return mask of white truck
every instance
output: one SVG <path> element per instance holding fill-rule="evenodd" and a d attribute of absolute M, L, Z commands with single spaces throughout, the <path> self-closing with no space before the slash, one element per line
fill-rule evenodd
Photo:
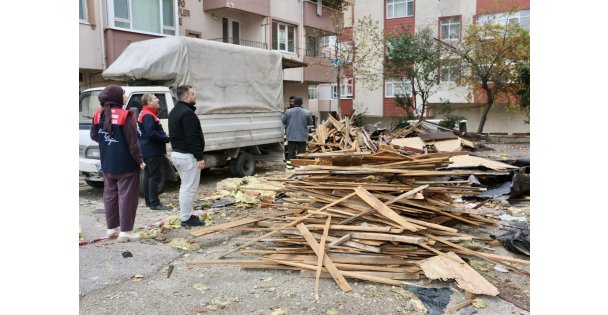
<path fill-rule="evenodd" d="M 229 165 L 232 175 L 241 177 L 255 174 L 256 160 L 277 161 L 284 160 L 284 131 L 281 119 L 283 109 L 283 58 L 279 52 L 198 39 L 176 36 L 131 43 L 119 57 L 102 75 L 107 79 L 127 83 L 123 86 L 127 100 L 123 108 L 134 110 L 137 114 L 141 107 L 141 98 L 144 93 L 153 92 L 160 100 L 159 118 L 164 129 L 168 132 L 168 115 L 176 101 L 174 93 L 176 87 L 185 84 L 193 86 L 197 90 L 196 113 L 200 119 L 205 139 L 205 158 L 206 168 L 216 168 Z M 80 172 L 91 187 L 103 187 L 103 174 L 100 166 L 98 145 L 88 137 L 92 114 L 100 107 L 97 97 L 103 88 L 92 88 L 82 92 L 80 96 Z M 161 191 L 166 180 L 178 180 L 178 175 L 170 160 L 165 157 L 160 186 Z M 169 156 L 171 149 L 169 143 L 167 149 Z"/>

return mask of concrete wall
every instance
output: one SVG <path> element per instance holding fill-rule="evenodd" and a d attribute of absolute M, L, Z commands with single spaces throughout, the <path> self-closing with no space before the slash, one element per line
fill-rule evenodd
<path fill-rule="evenodd" d="M 508 110 L 506 106 L 498 104 L 493 106 L 489 111 L 483 131 L 485 133 L 496 133 L 500 132 L 515 133 L 530 133 L 530 125 L 523 122 L 528 119 L 524 114 Z M 483 105 L 467 104 L 452 104 L 453 115 L 464 116 L 467 121 L 467 131 L 472 132 L 476 132 L 478 127 L 483 110 Z M 439 106 L 432 105 L 429 111 L 429 119 L 442 119 L 446 117 L 439 113 Z"/>
<path fill-rule="evenodd" d="M 88 15 L 87 22 L 79 22 L 79 68 L 84 69 L 92 69 L 99 70 L 103 69 L 102 31 L 104 26 L 102 15 L 100 15 L 102 9 L 100 5 L 101 1 L 87 1 L 88 11 Z"/>
<path fill-rule="evenodd" d="M 373 116 L 382 116 L 383 112 L 383 93 L 384 90 L 383 83 L 378 89 L 370 90 L 363 88 L 362 84 L 355 84 L 354 92 L 356 97 L 353 101 L 353 107 L 358 113 L 366 112 L 366 115 Z M 385 1 L 365 1 L 357 0 L 353 9 L 354 11 L 354 22 L 356 23 L 357 20 L 369 15 L 379 22 L 379 28 L 384 30 L 385 14 Z"/>

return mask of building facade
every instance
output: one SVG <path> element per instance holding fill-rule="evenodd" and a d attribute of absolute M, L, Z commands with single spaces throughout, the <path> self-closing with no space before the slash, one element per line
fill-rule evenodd
<path fill-rule="evenodd" d="M 386 34 L 391 31 L 400 31 L 404 26 L 412 34 L 422 28 L 431 27 L 434 37 L 446 41 L 459 41 L 466 26 L 471 23 L 481 23 L 491 19 L 505 23 L 519 23 L 523 28 L 530 29 L 530 0 L 458 0 L 454 1 L 428 0 L 384 0 L 378 1 L 356 0 L 352 9 L 352 19 L 356 21 L 368 15 L 377 21 Z M 467 87 L 458 86 L 455 82 L 461 69 L 457 62 L 448 66 L 444 66 L 439 70 L 441 75 L 438 91 L 430 97 L 425 117 L 432 119 L 440 119 L 444 118 L 440 112 L 441 104 L 449 101 L 454 115 L 466 117 L 468 131 L 477 130 L 484 105 L 482 100 L 470 95 L 477 95 Z M 354 90 L 355 97 L 340 103 L 341 112 L 348 115 L 354 111 L 365 112 L 365 122 L 383 121 L 387 126 L 395 125 L 405 113 L 401 108 L 395 105 L 395 94 L 403 91 L 407 88 L 390 78 L 382 78 L 384 83 L 381 87 L 371 90 L 355 83 Z M 525 115 L 508 109 L 506 104 L 497 103 L 490 111 L 483 132 L 494 133 L 529 133 L 530 128 Z"/>
<path fill-rule="evenodd" d="M 317 117 L 322 117 L 330 111 L 337 111 L 337 102 L 320 98 L 325 92 L 324 86 L 336 81 L 336 72 L 330 62 L 330 56 L 326 53 L 328 40 L 335 31 L 336 23 L 342 23 L 342 12 L 323 5 L 322 1 L 293 0 L 79 0 L 80 11 L 79 24 L 79 90 L 115 83 L 103 79 L 101 74 L 122 52 L 132 42 L 167 36 L 186 36 L 235 44 L 280 51 L 285 58 L 307 63 L 307 67 L 284 69 L 284 84 L 285 106 L 290 95 L 301 95 L 304 101 L 304 107 L 310 110 Z"/>

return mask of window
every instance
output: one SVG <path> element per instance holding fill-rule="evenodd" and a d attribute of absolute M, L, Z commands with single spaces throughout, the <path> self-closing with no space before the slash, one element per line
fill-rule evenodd
<path fill-rule="evenodd" d="M 223 36 L 222 38 L 224 43 L 231 43 L 235 44 L 240 45 L 240 22 L 236 20 L 231 19 L 224 17 L 222 20 L 222 28 Z"/>
<path fill-rule="evenodd" d="M 411 95 L 409 88 L 402 79 L 390 79 L 385 81 L 385 97 L 388 98 L 394 98 L 396 94 L 397 95 L 401 94 L 402 95 Z"/>
<path fill-rule="evenodd" d="M 460 40 L 460 17 L 453 17 L 449 18 L 440 18 L 440 27 L 441 39 L 445 41 L 452 40 Z"/>
<path fill-rule="evenodd" d="M 352 98 L 353 82 L 352 84 L 353 80 L 352 78 L 347 78 L 349 79 L 345 79 L 343 84 L 341 84 L 340 95 L 340 99 L 348 99 Z M 332 92 L 331 97 L 331 99 L 337 99 L 337 85 L 333 84 L 331 87 Z"/>
<path fill-rule="evenodd" d="M 387 0 L 387 18 L 396 18 L 413 16 L 414 6 L 414 0 Z"/>
<path fill-rule="evenodd" d="M 153 93 L 159 100 L 159 108 L 157 112 L 157 117 L 160 119 L 167 119 L 168 115 L 166 97 L 164 93 Z M 141 99 L 144 93 L 139 93 L 135 94 L 132 94 L 126 105 L 126 109 L 136 108 L 141 113 L 142 105 Z"/>
<path fill-rule="evenodd" d="M 312 57 L 317 57 L 318 53 L 317 46 L 317 38 L 313 36 L 307 36 L 306 45 L 306 55 Z"/>
<path fill-rule="evenodd" d="M 272 31 L 273 29 L 272 44 L 272 49 L 284 52 L 288 52 L 295 53 L 295 37 L 296 35 L 295 26 L 281 23 L 277 22 L 273 22 Z"/>
<path fill-rule="evenodd" d="M 311 100 L 315 100 L 318 98 L 317 93 L 317 85 L 309 85 L 308 88 L 308 99 Z"/>
<path fill-rule="evenodd" d="M 114 27 L 137 31 L 159 34 L 175 35 L 176 30 L 175 23 L 175 12 L 174 10 L 175 0 L 115 0 L 107 2 L 109 3 L 110 22 Z"/>
<path fill-rule="evenodd" d="M 440 67 L 440 82 L 455 82 L 459 80 L 460 76 L 460 68 L 461 70 L 460 64 L 458 60 L 442 60 Z"/>
<path fill-rule="evenodd" d="M 486 23 L 493 23 L 506 25 L 507 23 L 518 24 L 524 29 L 530 30 L 530 10 L 522 10 L 520 11 L 505 13 L 479 15 L 476 22 L 482 25 Z"/>
<path fill-rule="evenodd" d="M 87 22 L 87 11 L 86 0 L 79 0 L 79 18 L 80 22 Z"/>

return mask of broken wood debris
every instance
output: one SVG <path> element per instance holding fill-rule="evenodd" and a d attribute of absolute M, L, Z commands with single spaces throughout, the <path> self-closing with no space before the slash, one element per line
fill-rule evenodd
<path fill-rule="evenodd" d="M 481 252 L 485 249 L 473 250 L 457 244 L 462 241 L 480 239 L 460 231 L 456 223 L 478 228 L 497 223 L 489 217 L 461 210 L 453 205 L 451 195 L 478 194 L 486 189 L 471 186 L 466 178 L 472 174 L 479 176 L 508 175 L 507 170 L 497 167 L 493 170 L 464 169 L 450 170 L 451 158 L 467 156 L 468 152 L 407 153 L 380 142 L 373 143 L 363 131 L 363 141 L 358 142 L 357 130 L 349 119 L 337 120 L 330 117 L 317 128 L 313 144 L 309 143 L 309 152 L 299 156 L 316 159 L 311 163 L 303 163 L 295 172 L 295 178 L 265 179 L 276 182 L 282 196 L 281 203 L 264 203 L 275 213 L 192 230 L 191 235 L 197 237 L 219 232 L 237 230 L 263 231 L 264 235 L 253 237 L 217 258 L 221 258 L 238 253 L 250 259 L 228 259 L 186 262 L 190 265 L 234 264 L 246 269 L 267 269 L 300 270 L 302 276 L 315 278 L 314 289 L 310 291 L 315 300 L 319 298 L 318 283 L 320 277 L 331 277 L 344 293 L 353 290 L 347 279 L 355 279 L 399 286 L 402 280 L 429 278 L 455 278 L 464 290 L 480 294 L 497 295 L 498 291 L 457 255 L 474 256 L 524 274 L 528 272 L 510 264 L 528 265 L 530 261 Z M 345 151 L 335 151 L 332 146 L 319 146 L 318 143 L 339 144 Z M 357 166 L 351 166 L 346 158 L 357 158 Z M 340 166 L 334 164 L 334 159 L 342 159 Z"/>

